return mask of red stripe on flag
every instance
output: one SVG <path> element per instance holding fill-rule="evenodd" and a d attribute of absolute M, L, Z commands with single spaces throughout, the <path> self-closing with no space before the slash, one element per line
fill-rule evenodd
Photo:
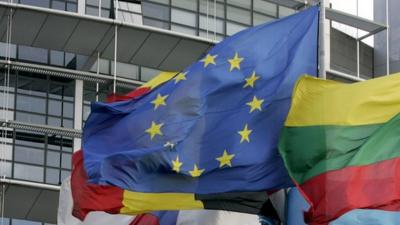
<path fill-rule="evenodd" d="M 357 208 L 372 209 L 379 209 L 383 210 L 396 211 L 400 210 L 400 158 L 394 158 L 369 165 L 349 167 L 338 170 L 328 172 L 317 176 L 300 185 L 301 191 L 310 202 L 311 208 L 305 215 L 305 221 L 311 225 L 316 225 L 327 224 L 347 212 Z"/>
<path fill-rule="evenodd" d="M 94 211 L 102 211 L 114 214 L 118 214 L 120 212 L 120 208 L 123 207 L 122 203 L 124 190 L 120 188 L 112 186 L 99 185 L 91 184 L 87 183 L 87 175 L 84 169 L 83 164 L 83 154 L 81 150 L 73 154 L 73 170 L 71 176 L 71 185 L 73 201 L 73 210 L 72 215 L 82 220 L 83 220 L 89 212 Z"/>
<path fill-rule="evenodd" d="M 108 96 L 107 98 L 107 102 L 112 102 L 123 101 L 132 99 L 137 98 L 151 91 L 152 90 L 148 87 L 140 87 L 132 91 L 125 95 L 118 95 L 114 93 Z"/>
<path fill-rule="evenodd" d="M 155 216 L 151 214 L 143 214 L 135 217 L 135 219 L 128 225 L 159 225 L 159 221 L 158 217 Z"/>

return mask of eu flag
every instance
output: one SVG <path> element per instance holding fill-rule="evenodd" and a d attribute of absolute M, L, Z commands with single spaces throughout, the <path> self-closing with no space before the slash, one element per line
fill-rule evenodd
<path fill-rule="evenodd" d="M 112 103 L 93 103 L 91 113 L 85 125 L 83 137 L 84 165 L 90 182 L 117 186 L 123 189 L 137 192 L 154 193 L 172 192 L 177 193 L 191 193 L 202 195 L 232 192 L 253 192 L 277 189 L 287 187 L 292 184 L 277 149 L 278 139 L 290 106 L 292 90 L 297 78 L 303 74 L 315 75 L 317 71 L 317 45 L 318 7 L 313 7 L 288 17 L 245 30 L 220 42 L 203 57 L 167 82 L 141 97 L 125 101 Z"/>

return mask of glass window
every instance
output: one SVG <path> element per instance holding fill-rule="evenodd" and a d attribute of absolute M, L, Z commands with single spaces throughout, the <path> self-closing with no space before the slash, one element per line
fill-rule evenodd
<path fill-rule="evenodd" d="M 20 3 L 30 5 L 42 7 L 45 7 L 49 8 L 49 4 L 50 0 L 20 0 Z"/>
<path fill-rule="evenodd" d="M 49 116 L 48 119 L 48 125 L 52 126 L 61 127 L 61 118 L 55 117 L 53 117 Z"/>
<path fill-rule="evenodd" d="M 43 167 L 28 165 L 16 163 L 14 163 L 14 177 L 18 179 L 28 180 L 40 182 L 43 182 L 43 173 L 44 169 Z"/>
<path fill-rule="evenodd" d="M 71 169 L 71 159 L 72 155 L 71 154 L 63 153 L 62 154 L 62 168 L 69 169 Z"/>
<path fill-rule="evenodd" d="M 228 6 L 227 11 L 227 17 L 230 21 L 231 20 L 246 24 L 250 24 L 251 22 L 251 16 L 250 11 L 237 8 Z"/>
<path fill-rule="evenodd" d="M 52 50 L 50 50 L 50 63 L 51 65 L 62 66 L 64 65 L 64 52 Z"/>
<path fill-rule="evenodd" d="M 32 47 L 18 45 L 18 55 L 19 59 L 24 60 L 41 63 L 43 63 L 47 64 L 48 60 L 48 51 L 45 49 L 38 48 Z"/>
<path fill-rule="evenodd" d="M 155 4 L 147 2 L 142 2 L 142 10 L 143 16 L 155 18 L 167 21 L 169 21 L 170 15 L 169 13 L 171 8 L 157 4 Z"/>
<path fill-rule="evenodd" d="M 160 20 L 155 20 L 147 18 L 143 18 L 143 24 L 146 25 L 160 28 L 164 29 L 168 29 L 170 28 L 170 24 L 168 22 L 158 21 Z"/>
<path fill-rule="evenodd" d="M 57 169 L 50 168 L 46 168 L 46 183 L 57 184 L 61 181 L 60 178 L 60 171 Z"/>
<path fill-rule="evenodd" d="M 196 35 L 196 30 L 194 29 L 183 26 L 172 24 L 171 26 L 171 30 L 181 33 L 183 33 L 192 35 Z"/>
<path fill-rule="evenodd" d="M 277 5 L 269 2 L 267 2 L 264 0 L 254 0 L 254 11 L 260 12 L 263 13 L 276 17 L 277 15 Z"/>
<path fill-rule="evenodd" d="M 73 118 L 74 108 L 74 107 L 73 103 L 69 102 L 64 102 L 63 105 L 63 115 L 64 117 Z"/>
<path fill-rule="evenodd" d="M 2 175 L 5 175 L 7 177 L 11 177 L 12 175 L 12 163 L 10 162 L 0 161 L 0 168 L 4 169 L 2 171 Z"/>
<path fill-rule="evenodd" d="M 19 110 L 22 110 L 32 112 L 41 113 L 45 114 L 46 112 L 46 101 L 44 98 L 27 96 L 25 95 L 18 95 L 17 98 L 17 107 L 15 107 Z"/>
<path fill-rule="evenodd" d="M 234 23 L 227 22 L 227 35 L 232 35 L 242 30 L 247 28 L 246 26 L 242 25 L 241 25 Z"/>
<path fill-rule="evenodd" d="M 102 8 L 105 8 L 110 9 L 111 7 L 111 0 L 101 0 L 101 4 Z"/>
<path fill-rule="evenodd" d="M 58 152 L 51 151 L 47 151 L 47 155 L 46 164 L 47 166 L 58 167 L 60 166 L 60 153 Z"/>
<path fill-rule="evenodd" d="M 63 127 L 68 128 L 73 128 L 73 120 L 67 119 L 63 119 Z"/>
<path fill-rule="evenodd" d="M 117 62 L 117 74 L 118 76 L 130 79 L 138 79 L 138 66 L 130 64 Z M 114 62 L 111 62 L 111 70 L 114 71 Z"/>
<path fill-rule="evenodd" d="M 26 220 L 12 219 L 12 225 L 41 225 L 41 223 L 39 222 L 35 222 Z"/>
<path fill-rule="evenodd" d="M 66 6 L 66 5 L 65 1 L 61 1 L 53 0 L 51 4 L 51 8 L 61 10 L 65 10 Z"/>
<path fill-rule="evenodd" d="M 99 0 L 86 0 L 86 4 L 89 5 L 94 6 L 98 6 L 99 4 Z"/>
<path fill-rule="evenodd" d="M 45 119 L 46 119 L 44 115 L 37 115 L 30 113 L 16 112 L 16 120 L 18 121 L 30 123 L 39 124 L 45 125 Z"/>
<path fill-rule="evenodd" d="M 279 18 L 281 18 L 295 13 L 296 11 L 290 8 L 285 7 L 283 6 L 279 6 Z"/>
<path fill-rule="evenodd" d="M 12 109 L 14 109 L 14 97 L 15 95 L 11 93 L 8 94 L 8 97 L 4 92 L 0 92 L 0 104 L 2 109 L 3 105 L 7 104 L 7 108 Z M 3 96 L 7 96 L 7 98 L 6 98 Z"/>
<path fill-rule="evenodd" d="M 77 12 L 77 4 L 75 3 L 69 3 L 68 1 L 67 6 L 67 11 L 72 12 Z"/>
<path fill-rule="evenodd" d="M 254 13 L 253 16 L 253 24 L 254 26 L 268 22 L 272 21 L 273 19 L 274 21 L 274 18 L 260 14 L 256 13 Z"/>
<path fill-rule="evenodd" d="M 171 15 L 171 20 L 172 22 L 186 25 L 196 27 L 196 15 L 197 14 L 186 11 L 172 8 Z"/>
<path fill-rule="evenodd" d="M 201 37 L 207 38 L 208 37 L 210 39 L 214 39 L 214 34 L 213 32 L 209 32 L 207 37 L 207 32 L 202 30 L 200 30 L 199 35 Z M 222 41 L 224 39 L 224 35 L 218 35 L 217 33 L 216 40 L 218 41 Z"/>
<path fill-rule="evenodd" d="M 62 170 L 61 173 L 61 180 L 65 180 L 69 175 L 70 177 L 71 171 Z"/>
<path fill-rule="evenodd" d="M 214 18 L 210 17 L 208 19 L 208 23 L 207 21 L 207 17 L 202 15 L 201 14 L 199 20 L 200 18 L 199 25 L 200 29 L 207 30 L 207 22 L 208 24 L 208 28 L 209 32 L 213 33 L 215 29 L 215 21 L 216 23 L 216 29 L 217 33 L 219 33 L 223 34 L 224 32 L 224 24 L 223 20 L 220 19 L 214 20 Z"/>
<path fill-rule="evenodd" d="M 214 1 L 209 1 L 208 8 L 208 13 L 207 10 L 207 1 L 201 0 L 200 3 L 200 12 L 206 15 L 208 14 L 211 17 L 215 16 L 214 15 L 215 8 L 214 7 Z M 216 8 L 217 13 L 217 17 L 224 18 L 225 12 L 224 4 L 217 3 Z"/>
<path fill-rule="evenodd" d="M 16 145 L 14 149 L 15 150 L 14 153 L 15 161 L 28 163 L 35 164 L 43 165 L 44 163 L 44 151 L 39 149 L 32 148 L 21 146 Z"/>
<path fill-rule="evenodd" d="M 7 51 L 7 47 L 8 45 L 6 43 L 2 42 L 0 42 L 0 57 L 6 57 L 6 53 L 9 51 Z M 14 59 L 16 58 L 16 53 L 17 49 L 16 45 L 12 44 L 10 46 L 10 57 Z"/>
<path fill-rule="evenodd" d="M 141 67 L 141 80 L 144 81 L 148 81 L 158 75 L 161 71 L 159 70 L 145 67 Z"/>
<path fill-rule="evenodd" d="M 169 4 L 169 0 L 148 0 L 148 1 L 160 3 L 167 4 L 168 5 Z"/>
<path fill-rule="evenodd" d="M 246 0 L 225 0 L 227 1 L 227 5 L 228 4 L 234 5 L 242 7 L 247 8 L 249 9 L 251 6 L 251 0 L 250 1 Z"/>
<path fill-rule="evenodd" d="M 48 112 L 50 115 L 61 116 L 62 105 L 61 101 L 53 100 L 49 100 L 49 104 L 48 108 L 49 106 Z"/>
<path fill-rule="evenodd" d="M 197 11 L 197 0 L 172 0 L 171 3 L 171 5 L 176 6 L 181 8 L 190 10 Z"/>

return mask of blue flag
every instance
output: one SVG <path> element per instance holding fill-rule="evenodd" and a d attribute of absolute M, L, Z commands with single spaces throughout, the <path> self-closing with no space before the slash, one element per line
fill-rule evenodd
<path fill-rule="evenodd" d="M 85 125 L 83 137 L 84 164 L 90 182 L 100 184 L 111 184 L 127 190 L 152 193 L 169 192 L 204 194 L 234 192 L 249 192 L 279 189 L 293 185 L 277 149 L 278 139 L 290 106 L 293 87 L 298 77 L 304 74 L 317 75 L 317 46 L 318 8 L 314 7 L 288 17 L 242 31 L 218 44 L 199 60 L 167 82 L 141 97 L 127 101 L 112 103 L 93 103 L 90 115 Z"/>

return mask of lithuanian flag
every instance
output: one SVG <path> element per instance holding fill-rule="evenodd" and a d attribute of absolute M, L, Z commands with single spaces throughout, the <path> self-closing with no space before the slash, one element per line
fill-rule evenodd
<path fill-rule="evenodd" d="M 305 213 L 305 220 L 310 224 L 326 224 L 352 209 L 363 208 L 400 211 L 400 74 L 352 84 L 346 84 L 305 76 L 299 80 L 294 91 L 292 105 L 280 141 L 280 152 L 284 159 L 286 167 L 302 193 L 311 206 L 310 210 Z"/>

